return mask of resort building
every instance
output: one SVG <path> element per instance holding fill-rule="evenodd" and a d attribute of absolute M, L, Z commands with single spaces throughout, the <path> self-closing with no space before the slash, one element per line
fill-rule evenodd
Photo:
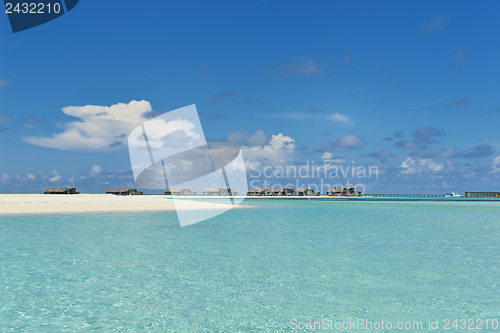
<path fill-rule="evenodd" d="M 354 190 L 354 186 L 350 185 L 345 186 L 347 187 L 340 187 L 334 186 L 333 188 L 329 188 L 327 192 L 326 190 L 326 195 L 333 197 L 358 197 L 361 195 L 361 191 L 356 191 Z"/>
<path fill-rule="evenodd" d="M 310 187 L 306 188 L 299 188 L 295 189 L 289 186 L 285 188 L 262 188 L 248 189 L 246 195 L 249 196 L 319 196 L 321 195 L 320 191 L 316 191 Z M 340 187 L 334 186 L 333 188 L 329 188 L 326 192 L 326 196 L 361 196 L 362 191 L 356 191 L 353 185 L 348 185 L 345 187 Z"/>
<path fill-rule="evenodd" d="M 342 196 L 343 194 L 343 188 L 341 187 L 334 186 L 334 187 L 327 190 L 326 194 L 329 196 Z"/>
<path fill-rule="evenodd" d="M 128 188 L 123 188 L 121 187 L 117 189 L 110 189 L 112 188 L 107 189 L 105 193 L 107 194 L 122 195 L 143 195 L 143 191 L 137 191 L 134 187 Z"/>
<path fill-rule="evenodd" d="M 268 187 L 266 189 L 265 187 L 264 195 L 267 196 L 273 196 L 274 192 L 274 190 Z"/>
<path fill-rule="evenodd" d="M 294 191 L 294 196 L 306 196 L 307 194 L 307 188 L 299 188 Z"/>
<path fill-rule="evenodd" d="M 230 188 L 226 187 L 219 187 L 221 188 L 215 187 L 217 188 L 205 188 L 203 191 L 203 196 L 237 196 L 238 194 L 238 192 L 236 191 L 232 191 Z"/>
<path fill-rule="evenodd" d="M 487 197 L 500 198 L 500 192 L 465 192 L 465 197 L 472 198 Z"/>
<path fill-rule="evenodd" d="M 75 187 L 71 185 L 70 186 L 62 187 L 58 187 L 54 189 L 48 188 L 45 191 L 44 189 L 44 194 L 79 194 L 79 192 L 76 192 L 76 187 Z"/>
<path fill-rule="evenodd" d="M 184 188 L 171 188 L 173 189 L 168 188 L 164 191 L 165 195 L 180 196 L 196 196 L 197 194 L 197 192 L 196 191 L 192 191 L 186 187 Z"/>
<path fill-rule="evenodd" d="M 359 196 L 361 195 L 361 191 L 355 191 L 354 186 L 352 185 L 347 185 L 347 186 L 343 188 L 343 196 Z"/>
<path fill-rule="evenodd" d="M 327 190 L 327 195 L 330 196 L 359 196 L 361 195 L 361 191 L 355 191 L 355 190 L 353 185 L 348 185 L 345 187 L 338 187 L 334 186 L 334 187 Z"/>
<path fill-rule="evenodd" d="M 247 192 L 247 196 L 261 196 L 265 195 L 265 189 L 263 188 L 257 188 L 253 189 L 248 189 Z"/>

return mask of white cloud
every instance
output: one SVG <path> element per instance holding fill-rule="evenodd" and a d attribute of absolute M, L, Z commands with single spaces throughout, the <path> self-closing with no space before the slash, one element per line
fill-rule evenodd
<path fill-rule="evenodd" d="M 365 140 L 360 136 L 358 136 L 354 133 L 349 133 L 340 137 L 334 142 L 330 142 L 322 147 L 321 149 L 316 150 L 316 152 L 329 152 L 344 151 L 356 149 L 362 147 L 366 144 Z"/>
<path fill-rule="evenodd" d="M 325 164 L 338 163 L 344 163 L 346 159 L 338 157 L 329 152 L 325 152 L 322 156 L 322 158 Z"/>
<path fill-rule="evenodd" d="M 28 173 L 27 172 L 26 177 L 31 180 L 35 180 L 36 178 L 36 176 L 32 174 Z"/>
<path fill-rule="evenodd" d="M 439 164 L 435 162 L 431 159 L 419 159 L 419 163 L 424 167 L 425 167 L 429 170 L 434 173 L 436 173 L 442 170 L 444 166 L 443 164 Z"/>
<path fill-rule="evenodd" d="M 196 128 L 193 123 L 185 119 L 177 119 L 169 121 L 165 119 L 150 119 L 146 125 L 146 129 L 149 146 L 153 149 L 159 149 L 166 148 L 169 144 L 168 148 L 183 147 L 191 144 L 191 145 L 200 140 L 201 135 L 192 130 Z"/>
<path fill-rule="evenodd" d="M 2 181 L 4 182 L 8 181 L 11 177 L 11 175 L 6 173 L 3 173 L 2 177 Z"/>
<path fill-rule="evenodd" d="M 53 170 L 53 178 L 49 179 L 50 182 L 56 182 L 60 180 L 61 178 L 61 177 L 57 171 L 55 170 Z"/>
<path fill-rule="evenodd" d="M 147 101 L 136 101 L 134 100 L 129 103 L 120 103 L 109 106 L 88 105 L 86 106 L 70 106 L 62 109 L 63 113 L 80 119 L 80 121 L 75 121 L 64 124 L 62 133 L 57 133 L 50 137 L 24 137 L 23 140 L 36 145 L 53 148 L 67 150 L 106 150 L 126 144 L 127 136 L 134 128 L 148 120 L 146 114 L 152 111 L 151 104 Z"/>
<path fill-rule="evenodd" d="M 284 149 L 290 150 L 294 150 L 295 148 L 295 140 L 290 137 L 284 135 L 280 133 L 277 135 L 272 135 L 272 139 L 269 143 L 271 147 L 275 150 Z"/>
<path fill-rule="evenodd" d="M 492 160 L 492 168 L 490 172 L 491 173 L 500 173 L 500 155 L 496 157 Z"/>
<path fill-rule="evenodd" d="M 430 172 L 434 174 L 439 172 L 443 170 L 444 166 L 443 164 L 439 164 L 435 162 L 431 159 L 418 159 L 413 157 L 409 157 L 399 165 L 401 175 L 410 175 L 414 174 Z"/>
<path fill-rule="evenodd" d="M 246 140 L 245 144 L 249 146 L 263 146 L 269 143 L 270 139 L 269 135 L 266 134 L 263 130 L 259 129 L 257 129 L 254 133 L 250 135 L 248 139 Z"/>
<path fill-rule="evenodd" d="M 335 113 L 331 115 L 328 118 L 335 122 L 340 123 L 347 126 L 353 126 L 354 124 L 354 122 L 345 115 L 337 113 Z"/>
<path fill-rule="evenodd" d="M 259 146 L 263 146 L 269 143 L 271 137 L 267 134 L 261 129 L 257 129 L 252 135 L 244 131 L 241 132 L 237 131 L 232 132 L 227 136 L 226 141 L 249 147 Z"/>
<path fill-rule="evenodd" d="M 255 162 L 259 162 L 261 166 L 265 166 L 269 165 L 274 166 L 282 166 L 286 165 L 294 159 L 295 147 L 295 140 L 290 137 L 284 136 L 281 132 L 277 135 L 273 135 L 268 145 L 252 147 L 243 147 L 242 151 L 246 166 L 248 171 L 248 169 L 251 163 Z"/>
<path fill-rule="evenodd" d="M 93 165 L 91 171 L 90 170 L 89 175 L 90 177 L 94 177 L 100 174 L 103 170 L 99 165 Z"/>

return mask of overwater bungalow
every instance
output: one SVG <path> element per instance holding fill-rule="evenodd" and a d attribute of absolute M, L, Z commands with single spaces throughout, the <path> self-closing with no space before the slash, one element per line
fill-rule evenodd
<path fill-rule="evenodd" d="M 276 196 L 293 196 L 295 191 L 292 187 L 288 186 L 290 187 L 279 187 L 272 189 L 269 190 L 265 193 L 269 193 L 269 195 Z"/>
<path fill-rule="evenodd" d="M 343 196 L 359 196 L 361 195 L 361 191 L 355 191 L 355 189 L 353 185 L 347 185 L 347 186 L 343 188 Z"/>
<path fill-rule="evenodd" d="M 253 189 L 248 189 L 247 192 L 247 196 L 263 196 L 265 193 L 265 189 L 263 188 L 257 188 Z"/>
<path fill-rule="evenodd" d="M 297 188 L 294 193 L 294 196 L 306 196 L 307 194 L 307 188 Z"/>
<path fill-rule="evenodd" d="M 184 188 L 171 188 L 173 189 L 168 188 L 164 191 L 165 195 L 180 196 L 196 196 L 197 194 L 197 192 L 196 191 L 192 191 L 188 188 L 186 187 Z"/>
<path fill-rule="evenodd" d="M 235 191 L 232 191 L 230 188 L 226 187 L 217 187 L 213 188 L 205 188 L 203 191 L 203 196 L 237 196 L 239 192 Z"/>
<path fill-rule="evenodd" d="M 343 189 L 344 188 L 335 186 L 332 188 L 328 189 L 326 193 L 327 193 L 328 196 L 342 196 L 343 194 Z"/>

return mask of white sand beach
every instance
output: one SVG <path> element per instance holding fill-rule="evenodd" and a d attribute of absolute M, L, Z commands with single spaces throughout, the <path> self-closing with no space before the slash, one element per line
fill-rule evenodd
<path fill-rule="evenodd" d="M 161 195 L 127 196 L 119 196 L 107 194 L 87 194 L 65 195 L 27 194 L 0 194 L 0 214 L 29 214 L 52 213 L 91 212 L 109 212 L 132 211 L 156 211 L 180 209 L 196 210 L 207 209 L 219 209 L 228 206 L 224 203 L 217 203 L 200 200 L 186 198 L 186 200 L 176 200 L 175 207 L 172 201 L 169 197 Z M 245 207 L 247 206 L 239 205 L 235 207 Z"/>

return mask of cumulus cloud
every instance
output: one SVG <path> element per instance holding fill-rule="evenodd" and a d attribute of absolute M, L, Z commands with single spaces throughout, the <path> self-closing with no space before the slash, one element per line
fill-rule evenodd
<path fill-rule="evenodd" d="M 1 178 L 2 180 L 2 182 L 7 182 L 11 177 L 11 175 L 7 173 L 3 173 Z"/>
<path fill-rule="evenodd" d="M 447 17 L 443 16 L 438 16 L 432 18 L 420 25 L 420 31 L 427 34 L 441 29 L 448 24 L 452 22 L 452 20 Z"/>
<path fill-rule="evenodd" d="M 246 139 L 245 144 L 246 145 L 250 147 L 258 146 L 262 146 L 270 142 L 270 136 L 266 134 L 263 130 L 259 129 L 253 133 Z"/>
<path fill-rule="evenodd" d="M 80 119 L 80 121 L 74 121 L 63 124 L 64 132 L 55 134 L 51 137 L 24 137 L 23 140 L 33 144 L 46 147 L 67 150 L 108 150 L 121 145 L 126 144 L 127 136 L 131 131 L 141 124 L 148 120 L 148 114 L 151 114 L 152 110 L 150 103 L 146 101 L 136 101 L 134 100 L 129 103 L 120 103 L 109 106 L 88 105 L 86 106 L 70 106 L 62 109 L 63 113 Z"/>
<path fill-rule="evenodd" d="M 453 158 L 458 156 L 458 152 L 457 152 L 456 148 L 455 148 L 451 146 L 446 146 L 448 147 L 444 147 L 441 151 L 436 152 L 433 157 L 440 157 L 449 158 Z"/>
<path fill-rule="evenodd" d="M 320 149 L 319 149 L 314 152 L 329 152 L 346 151 L 356 149 L 363 147 L 366 143 L 364 139 L 360 136 L 358 136 L 354 133 L 350 133 L 340 137 L 334 142 L 332 141 L 325 145 Z"/>
<path fill-rule="evenodd" d="M 481 158 L 492 155 L 496 152 L 495 148 L 490 145 L 483 144 L 483 145 L 476 146 L 474 149 L 470 150 L 464 152 L 462 156 L 469 159 L 472 158 Z"/>
<path fill-rule="evenodd" d="M 252 135 L 244 131 L 236 131 L 232 132 L 227 136 L 226 141 L 231 142 L 248 147 L 263 146 L 269 144 L 271 137 L 267 134 L 261 129 L 257 129 Z"/>
<path fill-rule="evenodd" d="M 56 170 L 53 170 L 53 177 L 48 180 L 51 182 L 56 182 L 60 180 L 61 180 L 61 176 L 59 174 Z"/>
<path fill-rule="evenodd" d="M 500 155 L 496 157 L 492 160 L 492 168 L 490 172 L 491 173 L 500 173 Z"/>
<path fill-rule="evenodd" d="M 32 174 L 28 173 L 27 172 L 26 177 L 31 180 L 35 180 L 36 178 L 36 176 Z"/>
<path fill-rule="evenodd" d="M 410 175 L 426 173 L 430 173 L 434 174 L 439 172 L 444 169 L 444 164 L 439 164 L 435 162 L 431 159 L 422 159 L 411 157 L 409 157 L 399 165 L 400 175 Z"/>
<path fill-rule="evenodd" d="M 253 162 L 259 162 L 261 167 L 269 165 L 274 166 L 282 166 L 287 165 L 294 159 L 295 147 L 295 140 L 290 137 L 284 136 L 281 132 L 277 135 L 272 135 L 268 145 L 251 147 L 243 147 L 242 152 L 245 162 L 247 170 Z"/>
<path fill-rule="evenodd" d="M 94 177 L 100 174 L 103 170 L 99 165 L 93 165 L 90 172 L 89 171 L 89 176 L 92 177 Z"/>

